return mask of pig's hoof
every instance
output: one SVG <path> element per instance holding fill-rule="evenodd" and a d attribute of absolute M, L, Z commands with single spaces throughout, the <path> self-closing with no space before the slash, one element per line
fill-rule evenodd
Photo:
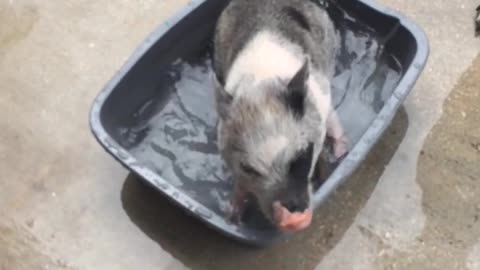
<path fill-rule="evenodd" d="M 335 168 L 340 165 L 340 164 L 345 158 L 348 154 L 350 152 L 346 152 L 345 154 L 331 163 L 331 165 L 334 169 Z"/>
<path fill-rule="evenodd" d="M 240 215 L 234 211 L 232 210 L 226 214 L 226 219 L 228 223 L 233 224 L 239 224 L 241 219 Z"/>
<path fill-rule="evenodd" d="M 226 220 L 231 224 L 240 224 L 243 214 L 244 210 L 244 206 L 238 204 L 232 203 L 230 207 L 227 211 L 226 216 Z"/>
<path fill-rule="evenodd" d="M 333 150 L 335 159 L 338 161 L 344 158 L 348 153 L 348 140 L 345 135 L 340 138 L 334 140 Z"/>

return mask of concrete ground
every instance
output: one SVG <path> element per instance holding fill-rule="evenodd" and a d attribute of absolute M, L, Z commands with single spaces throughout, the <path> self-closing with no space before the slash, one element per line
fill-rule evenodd
<path fill-rule="evenodd" d="M 288 241 L 264 250 L 248 249 L 226 239 L 185 215 L 132 177 L 97 145 L 88 128 L 88 113 L 92 100 L 117 69 L 151 30 L 188 1 L 176 0 L 95 1 L 91 0 L 64 1 L 0 0 L 0 105 L 3 115 L 0 119 L 0 270 L 44 269 L 251 269 L 480 269 L 480 124 L 480 59 L 477 55 L 480 49 L 480 42 L 473 37 L 473 12 L 478 2 L 474 0 L 428 1 L 404 0 L 381 0 L 384 4 L 408 14 L 425 29 L 430 39 L 432 52 L 427 68 L 391 127 L 354 176 L 318 211 L 312 228 Z"/>

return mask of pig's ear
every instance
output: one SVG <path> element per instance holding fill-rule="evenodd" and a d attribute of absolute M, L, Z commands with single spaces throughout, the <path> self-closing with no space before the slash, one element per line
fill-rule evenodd
<path fill-rule="evenodd" d="M 226 91 L 224 87 L 220 82 L 217 77 L 213 72 L 212 74 L 212 78 L 214 85 L 215 96 L 217 112 L 220 118 L 224 119 L 227 117 L 230 106 L 231 105 L 233 100 L 233 96 Z"/>
<path fill-rule="evenodd" d="M 307 97 L 307 83 L 309 78 L 310 72 L 310 62 L 308 57 L 300 69 L 294 76 L 288 85 L 288 88 L 286 92 L 285 101 L 289 109 L 293 112 L 295 116 L 300 118 L 304 116 L 305 112 L 305 101 Z"/>

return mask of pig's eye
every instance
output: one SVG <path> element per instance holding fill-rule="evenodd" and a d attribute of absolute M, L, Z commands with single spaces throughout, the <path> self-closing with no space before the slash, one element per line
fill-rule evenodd
<path fill-rule="evenodd" d="M 305 149 L 298 152 L 295 158 L 291 161 L 289 169 L 289 174 L 293 177 L 302 179 L 303 178 L 307 178 L 311 166 L 313 155 L 313 150 L 314 146 L 313 143 L 309 143 L 308 147 Z"/>
<path fill-rule="evenodd" d="M 240 167 L 245 173 L 253 176 L 260 177 L 262 176 L 256 169 L 249 165 L 241 162 Z"/>

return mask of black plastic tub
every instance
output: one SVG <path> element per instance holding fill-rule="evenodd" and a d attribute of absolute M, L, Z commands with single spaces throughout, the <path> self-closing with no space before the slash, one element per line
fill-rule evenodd
<path fill-rule="evenodd" d="M 109 153 L 126 167 L 188 212 L 224 234 L 246 243 L 257 245 L 265 245 L 281 239 L 282 235 L 264 223 L 253 205 L 245 215 L 241 226 L 229 224 L 224 218 L 232 187 L 231 179 L 216 149 L 216 117 L 211 85 L 209 80 L 212 34 L 216 20 L 228 1 L 222 0 L 192 0 L 184 9 L 158 27 L 135 52 L 95 99 L 90 117 L 91 129 L 99 142 Z M 326 180 L 315 193 L 315 207 L 319 206 L 359 165 L 390 123 L 396 112 L 413 87 L 427 60 L 429 51 L 428 41 L 422 30 L 411 21 L 394 11 L 367 0 L 332 0 L 320 3 L 327 8 L 335 22 L 343 41 L 338 58 L 337 73 L 333 83 L 333 98 L 343 124 L 352 144 L 349 155 L 339 164 L 331 167 L 331 172 Z"/>

